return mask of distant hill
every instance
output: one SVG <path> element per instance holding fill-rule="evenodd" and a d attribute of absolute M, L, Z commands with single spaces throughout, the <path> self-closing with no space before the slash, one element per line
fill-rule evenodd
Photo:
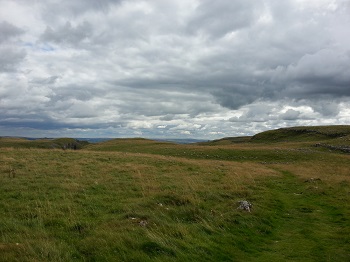
<path fill-rule="evenodd" d="M 264 131 L 253 136 L 237 137 L 228 137 L 216 140 L 205 142 L 197 143 L 197 145 L 208 146 L 225 146 L 241 144 L 257 144 L 292 143 L 292 142 L 309 147 L 318 148 L 321 150 L 329 150 L 350 153 L 350 125 L 333 125 L 331 126 L 303 126 L 284 128 L 273 130 Z"/>
<path fill-rule="evenodd" d="M 92 150 L 113 151 L 123 151 L 134 152 L 139 151 L 142 149 L 152 149 L 153 147 L 157 147 L 160 145 L 174 145 L 174 143 L 169 142 L 152 140 L 143 138 L 115 138 L 117 139 L 113 139 L 106 141 L 98 143 L 91 144 L 85 148 Z"/>
<path fill-rule="evenodd" d="M 346 141 L 350 140 L 350 125 L 332 125 L 330 126 L 300 126 L 296 127 L 282 128 L 274 130 L 270 130 L 259 133 L 253 136 L 231 137 L 227 137 L 220 139 L 204 142 L 196 143 L 199 145 L 213 146 L 220 145 L 228 145 L 242 143 L 266 143 L 289 142 L 325 142 L 330 143 L 336 145 L 347 145 Z"/>
<path fill-rule="evenodd" d="M 256 143 L 266 143 L 268 144 L 282 142 L 292 142 L 303 143 L 310 146 L 319 148 L 322 150 L 329 150 L 341 152 L 346 153 L 350 153 L 350 125 L 334 125 L 332 126 L 306 126 L 286 128 L 282 128 L 280 129 L 267 131 L 257 134 L 251 138 L 251 142 Z"/>
<path fill-rule="evenodd" d="M 220 139 L 204 142 L 200 142 L 196 144 L 201 145 L 210 145 L 208 146 L 215 145 L 227 145 L 241 143 L 245 143 L 250 141 L 252 137 L 250 136 L 243 136 L 239 137 L 227 137 Z"/>

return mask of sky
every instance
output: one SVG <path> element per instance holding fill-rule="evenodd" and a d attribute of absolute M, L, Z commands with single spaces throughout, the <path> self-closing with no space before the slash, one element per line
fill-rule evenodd
<path fill-rule="evenodd" d="M 159 0 L 0 0 L 0 136 L 55 137 L 111 137 L 180 138 L 215 139 L 225 137 L 252 135 L 262 131 L 290 126 L 350 124 L 350 0 Z"/>

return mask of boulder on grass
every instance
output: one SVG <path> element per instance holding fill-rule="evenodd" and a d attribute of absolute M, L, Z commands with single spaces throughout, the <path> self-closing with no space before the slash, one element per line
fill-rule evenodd
<path fill-rule="evenodd" d="M 237 203 L 239 203 L 239 207 L 236 209 L 240 209 L 250 212 L 252 205 L 252 204 L 245 200 L 242 200 Z"/>

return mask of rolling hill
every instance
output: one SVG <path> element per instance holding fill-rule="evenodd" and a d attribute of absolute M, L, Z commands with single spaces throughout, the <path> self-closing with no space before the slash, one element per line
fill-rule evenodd
<path fill-rule="evenodd" d="M 265 143 L 272 142 L 303 142 L 324 141 L 338 139 L 349 139 L 350 131 L 350 125 L 340 125 L 338 126 L 302 126 L 298 127 L 282 128 L 275 130 L 271 130 L 259 133 L 253 136 L 250 141 L 253 142 L 261 142 Z"/>

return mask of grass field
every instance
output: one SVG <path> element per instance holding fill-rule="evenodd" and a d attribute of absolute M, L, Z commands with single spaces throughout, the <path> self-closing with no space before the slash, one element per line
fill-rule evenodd
<path fill-rule="evenodd" d="M 64 150 L 51 147 L 52 141 L 37 145 L 30 141 L 7 138 L 0 139 L 0 261 L 234 261 L 350 261 L 350 154 L 315 144 L 344 146 L 349 146 L 347 128 L 343 126 L 323 129 L 316 126 L 317 132 L 289 132 L 287 140 L 283 130 L 262 134 L 256 140 L 248 138 L 201 144 L 179 145 L 142 139 L 119 139 L 85 146 L 80 150 Z M 237 209 L 239 200 L 249 200 L 253 205 L 251 213 Z"/>

